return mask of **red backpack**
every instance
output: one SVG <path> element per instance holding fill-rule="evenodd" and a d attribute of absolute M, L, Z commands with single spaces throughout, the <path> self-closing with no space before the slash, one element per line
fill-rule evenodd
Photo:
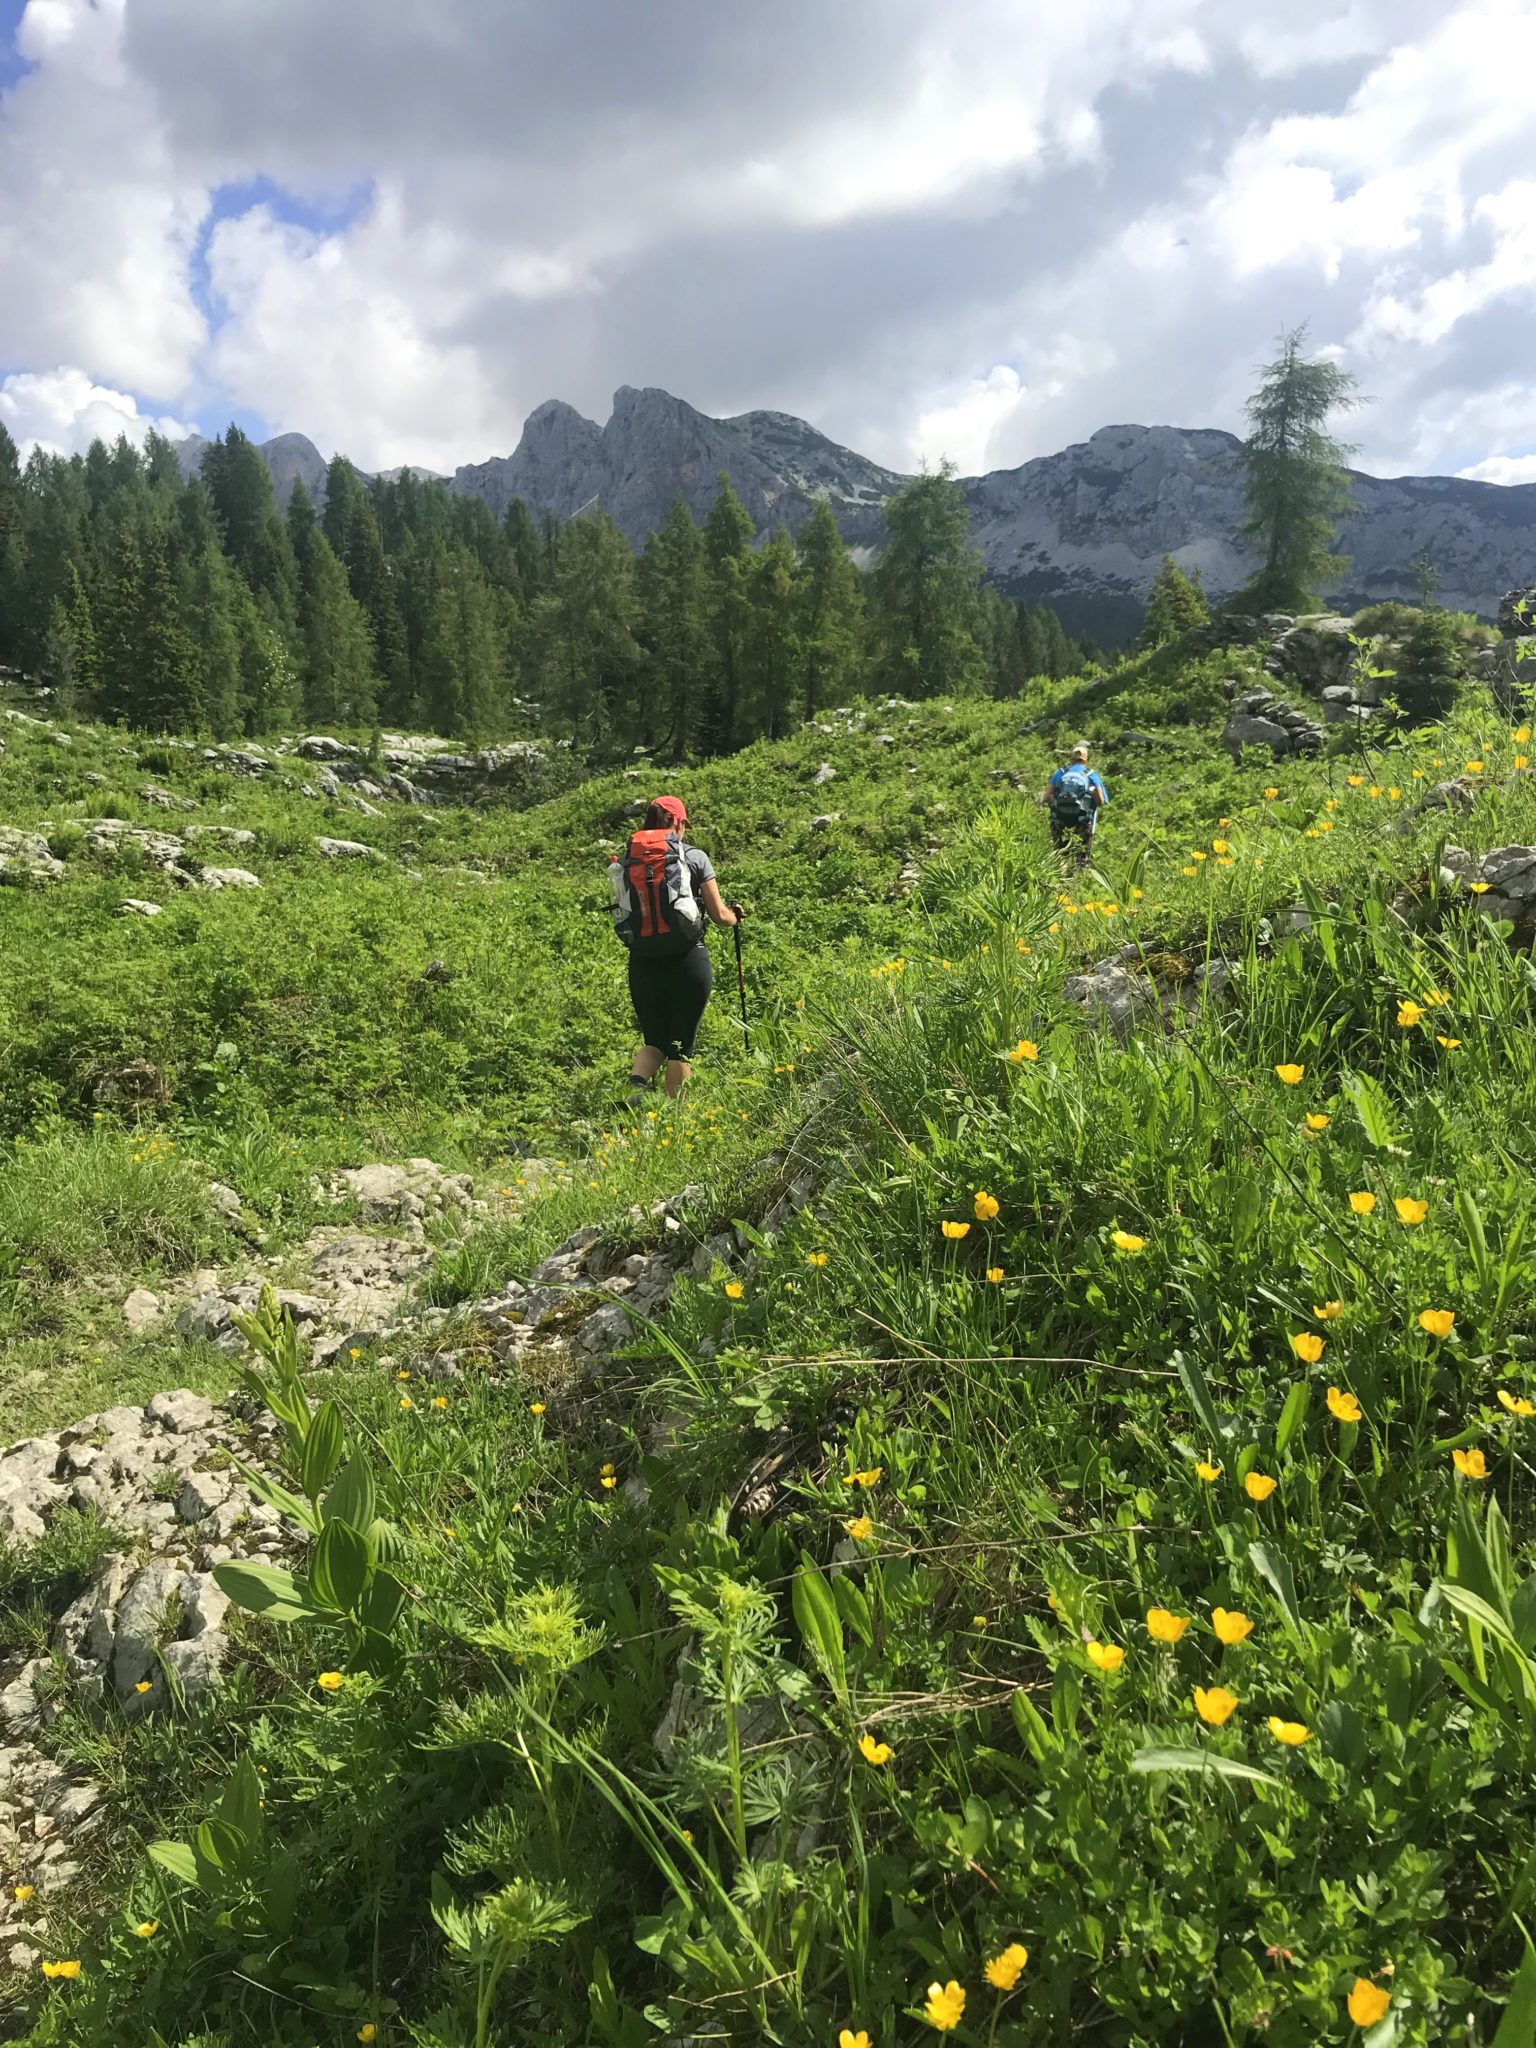
<path fill-rule="evenodd" d="M 617 936 L 634 953 L 655 957 L 675 956 L 690 949 L 703 935 L 704 922 L 681 838 L 675 831 L 655 829 L 639 831 L 631 838 L 623 854 L 610 862 L 611 911 Z"/>

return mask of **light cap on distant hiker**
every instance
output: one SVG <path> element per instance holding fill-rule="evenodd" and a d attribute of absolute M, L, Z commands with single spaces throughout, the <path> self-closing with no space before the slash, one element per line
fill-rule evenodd
<path fill-rule="evenodd" d="M 1087 743 L 1078 743 L 1072 748 L 1070 758 L 1075 761 L 1080 760 L 1086 762 L 1089 756 L 1089 748 Z"/>
<path fill-rule="evenodd" d="M 664 795 L 652 798 L 649 807 L 652 812 L 660 812 L 671 818 L 675 826 L 680 827 L 687 823 L 687 810 L 682 800 L 675 796 Z"/>

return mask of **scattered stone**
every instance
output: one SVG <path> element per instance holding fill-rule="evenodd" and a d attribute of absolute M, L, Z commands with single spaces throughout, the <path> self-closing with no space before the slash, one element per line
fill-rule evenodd
<path fill-rule="evenodd" d="M 829 813 L 819 815 L 811 819 L 809 829 L 813 832 L 819 832 L 827 830 L 837 823 L 841 822 L 843 813 Z"/>
<path fill-rule="evenodd" d="M 92 1092 L 92 1099 L 99 1104 L 163 1102 L 169 1100 L 169 1089 L 162 1071 L 151 1061 L 143 1058 L 128 1062 L 97 1080 Z"/>
<path fill-rule="evenodd" d="M 143 899 L 129 898 L 123 900 L 119 907 L 120 913 L 135 915 L 151 918 L 162 914 L 162 906 L 155 902 Z"/>
<path fill-rule="evenodd" d="M 473 1183 L 467 1175 L 444 1174 L 431 1159 L 413 1158 L 403 1166 L 380 1163 L 342 1171 L 330 1187 L 333 1201 L 354 1197 L 362 1218 L 379 1221 L 418 1219 L 448 1210 L 469 1212 L 474 1202 Z"/>
<path fill-rule="evenodd" d="M 223 889 L 257 889 L 261 887 L 260 879 L 253 873 L 242 868 L 204 866 L 194 872 L 193 886 L 206 891 L 215 891 Z"/>
<path fill-rule="evenodd" d="M 126 1330 L 133 1335 L 143 1334 L 159 1320 L 165 1308 L 160 1296 L 145 1288 L 135 1288 L 122 1303 L 121 1313 Z"/>
<path fill-rule="evenodd" d="M 828 763 L 823 761 L 811 780 L 811 787 L 823 787 L 836 777 L 837 771 Z"/>
<path fill-rule="evenodd" d="M 169 810 L 192 811 L 198 807 L 196 800 L 189 797 L 181 796 L 157 786 L 152 785 L 141 788 L 138 793 L 141 800 L 154 806 Z"/>
<path fill-rule="evenodd" d="M 379 850 L 363 843 L 326 837 L 317 837 L 314 842 L 317 851 L 325 858 L 382 861 L 385 857 Z"/>

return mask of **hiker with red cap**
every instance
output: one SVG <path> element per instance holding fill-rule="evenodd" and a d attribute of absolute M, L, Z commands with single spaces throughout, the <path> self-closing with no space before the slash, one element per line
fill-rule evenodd
<path fill-rule="evenodd" d="M 651 1083 L 664 1067 L 666 1095 L 676 1098 L 689 1077 L 694 1044 L 714 982 L 706 938 L 706 918 L 722 928 L 740 925 L 741 906 L 724 902 L 708 855 L 686 842 L 687 812 L 681 798 L 660 795 L 649 803 L 641 828 L 609 866 L 615 932 L 629 951 L 629 989 L 642 1040 L 634 1056 L 629 1082 L 629 1104 L 638 1106 Z"/>

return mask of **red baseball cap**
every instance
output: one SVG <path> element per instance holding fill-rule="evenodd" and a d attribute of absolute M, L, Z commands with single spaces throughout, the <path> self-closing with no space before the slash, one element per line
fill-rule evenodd
<path fill-rule="evenodd" d="M 675 796 L 659 796 L 651 800 L 650 809 L 662 812 L 672 819 L 676 825 L 681 826 L 687 823 L 687 810 L 682 800 Z"/>

